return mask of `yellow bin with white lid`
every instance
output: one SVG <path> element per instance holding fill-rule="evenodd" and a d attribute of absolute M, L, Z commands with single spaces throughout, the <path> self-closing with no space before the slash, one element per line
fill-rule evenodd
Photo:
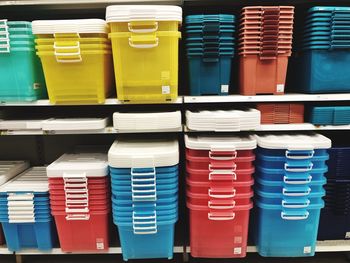
<path fill-rule="evenodd" d="M 110 27 L 111 31 L 109 35 L 112 45 L 113 57 L 118 99 L 125 102 L 140 103 L 158 103 L 177 100 L 178 94 L 178 58 L 179 40 L 182 36 L 178 29 L 182 22 L 182 7 L 174 6 L 150 5 L 117 5 L 107 7 L 106 16 L 106 20 Z"/>
<path fill-rule="evenodd" d="M 40 58 L 42 63 L 49 96 L 50 102 L 54 104 L 87 104 L 104 103 L 106 98 L 111 94 L 114 79 L 111 47 L 108 37 L 109 30 L 108 26 L 104 20 L 96 19 L 80 19 L 76 20 L 45 20 L 33 21 L 32 25 L 34 34 L 38 37 L 36 44 L 37 54 Z"/>

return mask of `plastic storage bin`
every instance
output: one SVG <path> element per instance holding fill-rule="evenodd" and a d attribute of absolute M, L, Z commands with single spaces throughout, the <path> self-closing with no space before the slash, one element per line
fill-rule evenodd
<path fill-rule="evenodd" d="M 177 28 L 182 21 L 182 8 L 175 6 L 160 6 L 144 5 L 138 6 L 128 5 L 122 6 L 118 5 L 107 7 L 106 14 L 106 19 L 111 28 L 110 38 L 112 43 L 113 55 L 118 99 L 125 102 L 159 102 L 172 101 L 178 98 L 178 42 L 181 35 Z"/>
<path fill-rule="evenodd" d="M 227 95 L 229 92 L 229 88 L 231 80 L 231 67 L 234 51 L 235 16 L 231 15 L 217 14 L 212 15 L 190 15 L 186 17 L 186 45 L 190 84 L 190 95 L 194 96 L 203 95 Z"/>
<path fill-rule="evenodd" d="M 329 151 L 329 155 L 330 157 L 328 163 L 329 170 L 327 174 L 326 175 L 327 178 L 332 179 L 350 179 L 350 164 L 348 161 L 350 157 L 350 147 L 332 147 Z"/>
<path fill-rule="evenodd" d="M 0 220 L 2 224 L 7 246 L 10 251 L 18 251 L 22 249 L 29 248 L 43 250 L 51 250 L 55 244 L 56 240 L 56 235 L 53 222 L 50 211 L 50 205 L 48 197 L 48 184 L 45 171 L 45 167 L 35 167 L 25 171 L 0 187 L 0 199 L 2 204 L 2 208 L 0 212 Z"/>
<path fill-rule="evenodd" d="M 261 112 L 261 124 L 285 124 L 300 123 L 304 123 L 304 104 L 291 104 L 283 103 L 279 104 L 269 103 L 260 103 L 262 104 L 257 104 L 256 108 Z"/>
<path fill-rule="evenodd" d="M 10 22 L 6 20 L 0 20 L 0 40 L 1 44 L 0 53 L 0 74 L 1 78 L 0 85 L 0 100 L 5 101 L 32 101 L 46 97 L 46 90 L 43 72 L 40 61 L 35 53 L 34 42 L 34 36 L 33 36 L 30 22 L 18 21 L 12 21 Z"/>
<path fill-rule="evenodd" d="M 190 211 L 190 238 L 191 254 L 193 257 L 228 258 L 245 257 L 246 253 L 248 224 L 249 218 L 249 211 L 252 207 L 251 198 L 253 195 L 252 186 L 254 183 L 252 176 L 254 169 L 253 162 L 255 158 L 253 151 L 256 147 L 256 140 L 252 137 L 202 136 L 189 136 L 185 135 L 186 153 L 186 165 L 187 177 L 186 181 L 187 187 L 186 193 L 187 197 L 187 206 Z"/>
<path fill-rule="evenodd" d="M 293 86 L 296 90 L 307 93 L 326 93 L 347 92 L 350 90 L 348 85 L 350 72 L 347 66 L 350 60 L 348 52 L 349 46 L 349 34 L 347 22 L 350 16 L 349 13 L 350 7 L 320 6 L 310 8 L 305 20 L 304 27 L 304 31 L 298 49 L 298 55 L 293 59 L 295 63 L 299 65 L 296 72 L 297 76 L 297 80 Z"/>
<path fill-rule="evenodd" d="M 310 115 L 310 122 L 317 125 L 345 125 L 350 124 L 350 107 L 346 106 L 335 106 L 333 107 L 312 107 Z"/>
<path fill-rule="evenodd" d="M 178 177 L 179 171 L 178 167 L 179 159 L 179 155 L 178 142 L 174 140 L 122 140 L 114 142 L 109 151 L 108 156 L 112 181 L 112 192 L 113 222 L 117 225 L 122 248 L 123 258 L 125 260 L 131 259 L 154 258 L 166 258 L 170 259 L 173 257 L 174 235 L 174 229 L 178 216 L 177 208 L 178 206 Z"/>
<path fill-rule="evenodd" d="M 50 197 L 50 201 L 52 208 L 52 214 L 55 219 L 62 251 L 67 252 L 95 252 L 108 250 L 109 246 L 109 224 L 110 204 L 108 174 L 108 170 L 107 155 L 99 153 L 82 153 L 80 154 L 65 154 L 47 167 L 47 176 L 49 177 Z"/>
<path fill-rule="evenodd" d="M 240 57 L 239 61 L 240 75 L 240 94 L 245 95 L 268 94 L 284 94 L 288 61 L 289 56 L 291 55 L 294 11 L 294 7 L 288 6 L 252 6 L 243 8 L 240 22 L 239 39 L 239 53 Z"/>
<path fill-rule="evenodd" d="M 54 104 L 67 104 L 104 103 L 106 97 L 110 95 L 113 84 L 112 58 L 111 49 L 107 38 L 108 28 L 105 21 L 97 19 L 81 19 L 79 20 L 45 20 L 33 21 L 33 32 L 39 38 L 36 42 L 37 54 L 40 58 L 43 65 L 49 96 L 50 102 Z"/>
<path fill-rule="evenodd" d="M 204 131 L 229 131 L 254 130 L 260 127 L 260 111 L 253 109 L 247 109 L 245 110 L 236 110 L 224 111 L 220 110 L 216 111 L 186 111 L 186 122 L 187 128 L 191 130 Z"/>

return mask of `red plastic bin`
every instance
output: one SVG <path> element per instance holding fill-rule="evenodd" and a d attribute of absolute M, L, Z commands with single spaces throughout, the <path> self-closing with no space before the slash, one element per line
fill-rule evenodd
<path fill-rule="evenodd" d="M 206 206 L 197 206 L 187 201 L 187 206 L 190 212 L 190 244 L 191 254 L 193 257 L 212 258 L 241 258 L 246 256 L 249 217 L 250 209 L 254 206 L 251 204 L 243 206 L 238 206 L 229 211 L 221 210 L 211 210 Z"/>
<path fill-rule="evenodd" d="M 194 205 L 205 206 L 212 209 L 219 208 L 217 209 L 222 208 L 228 207 L 232 209 L 237 206 L 247 205 L 251 203 L 251 199 L 254 195 L 254 193 L 252 190 L 250 193 L 244 194 L 239 194 L 232 198 L 222 199 L 212 198 L 207 195 L 209 194 L 196 194 L 189 191 L 187 191 L 186 194 L 188 202 Z"/>
<path fill-rule="evenodd" d="M 108 228 L 109 224 L 109 210 L 98 212 L 92 212 L 86 215 L 88 219 L 82 220 L 66 220 L 67 213 L 63 212 L 58 212 L 52 211 L 56 224 L 59 236 L 60 245 L 63 252 L 96 252 L 107 251 L 109 248 L 109 232 Z"/>
<path fill-rule="evenodd" d="M 197 194 L 206 194 L 214 198 L 232 198 L 238 194 L 245 194 L 251 192 L 251 188 L 254 183 L 254 179 L 246 182 L 219 181 L 217 182 L 200 182 L 192 181 L 188 178 L 186 178 L 187 187 L 187 191 Z"/>
<path fill-rule="evenodd" d="M 261 124 L 279 124 L 300 123 L 304 122 L 304 104 L 292 104 L 284 103 L 280 104 L 268 103 L 264 103 L 262 104 L 257 104 L 257 108 L 261 113 Z"/>

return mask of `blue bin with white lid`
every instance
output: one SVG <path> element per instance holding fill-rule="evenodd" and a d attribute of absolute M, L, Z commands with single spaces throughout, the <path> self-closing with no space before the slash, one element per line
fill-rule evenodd
<path fill-rule="evenodd" d="M 48 197 L 48 181 L 45 167 L 34 167 L 25 171 L 0 187 L 0 193 L 2 202 L 7 201 L 7 206 L 1 209 L 0 218 L 9 250 L 14 251 L 18 251 L 25 248 L 33 248 L 41 250 L 48 250 L 52 249 L 55 243 L 56 237 L 54 230 L 54 226 L 50 210 L 50 205 Z M 41 206 L 36 206 L 37 198 L 46 199 Z"/>
<path fill-rule="evenodd" d="M 177 210 L 178 202 L 177 194 L 178 192 L 178 174 L 179 152 L 177 140 L 117 140 L 111 147 L 108 154 L 109 163 L 112 181 L 112 198 L 114 223 L 117 225 L 122 248 L 123 258 L 125 260 L 131 259 L 154 258 L 173 258 L 174 234 L 174 229 L 178 214 Z"/>
<path fill-rule="evenodd" d="M 254 241 L 259 254 L 266 257 L 301 257 L 314 256 L 315 252 L 316 240 L 320 215 L 320 211 L 325 206 L 322 200 L 318 203 L 314 204 L 310 204 L 306 207 L 302 208 L 286 208 L 281 205 L 266 204 L 259 202 L 255 202 L 255 206 L 252 218 L 254 222 L 253 233 Z"/>

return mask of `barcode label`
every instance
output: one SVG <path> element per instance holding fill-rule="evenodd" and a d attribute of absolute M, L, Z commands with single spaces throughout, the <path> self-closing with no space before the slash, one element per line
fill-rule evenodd
<path fill-rule="evenodd" d="M 229 89 L 229 85 L 221 85 L 221 93 L 228 93 Z"/>
<path fill-rule="evenodd" d="M 104 240 L 102 239 L 96 239 L 96 249 L 99 250 L 104 250 L 105 249 L 104 244 Z"/>
<path fill-rule="evenodd" d="M 285 86 L 284 84 L 277 84 L 277 92 L 284 92 Z"/>
<path fill-rule="evenodd" d="M 311 252 L 311 246 L 308 246 L 304 247 L 304 254 L 310 254 Z"/>
<path fill-rule="evenodd" d="M 162 86 L 162 94 L 170 94 L 170 86 Z"/>
<path fill-rule="evenodd" d="M 241 247 L 238 247 L 234 248 L 234 253 L 235 255 L 239 255 L 242 254 L 242 248 Z"/>
<path fill-rule="evenodd" d="M 346 232 L 345 237 L 346 239 L 350 239 L 350 232 Z"/>

